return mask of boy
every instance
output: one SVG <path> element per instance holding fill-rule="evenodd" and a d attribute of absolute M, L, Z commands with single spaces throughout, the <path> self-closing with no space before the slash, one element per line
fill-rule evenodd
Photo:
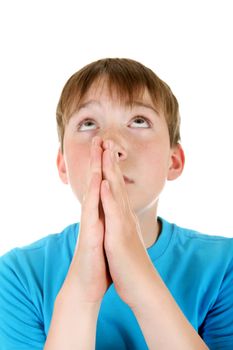
<path fill-rule="evenodd" d="M 0 306 L 1 310 L 0 337 L 1 349 L 43 349 L 47 350 L 92 349 L 180 349 L 233 349 L 233 240 L 215 236 L 210 237 L 196 232 L 178 227 L 157 216 L 159 196 L 167 180 L 173 180 L 182 174 L 184 163 L 184 155 L 180 142 L 178 103 L 168 86 L 149 69 L 137 62 L 127 59 L 106 59 L 91 63 L 72 76 L 65 85 L 57 109 L 57 121 L 60 144 L 57 160 L 58 171 L 62 182 L 69 184 L 82 205 L 81 223 L 69 226 L 61 234 L 51 235 L 27 247 L 13 250 L 1 258 L 0 269 Z"/>

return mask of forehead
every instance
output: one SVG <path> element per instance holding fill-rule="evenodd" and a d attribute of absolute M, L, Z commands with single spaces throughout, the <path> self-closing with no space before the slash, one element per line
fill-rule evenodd
<path fill-rule="evenodd" d="M 127 91 L 126 89 L 122 89 L 118 86 L 109 82 L 109 81 L 105 79 L 98 80 L 100 81 L 95 81 L 82 97 L 81 97 L 77 103 L 76 108 L 77 109 L 86 104 L 90 101 L 97 101 L 101 100 L 107 103 L 111 102 L 113 104 L 125 106 L 132 106 L 136 103 L 142 103 L 149 104 L 157 110 L 157 104 L 153 100 L 147 88 L 142 86 L 131 90 L 132 91 Z"/>

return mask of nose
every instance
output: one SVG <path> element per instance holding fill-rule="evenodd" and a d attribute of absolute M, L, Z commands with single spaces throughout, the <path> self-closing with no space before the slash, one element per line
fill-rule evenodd
<path fill-rule="evenodd" d="M 115 133 L 111 134 L 111 135 L 108 133 L 104 135 L 102 135 L 103 143 L 103 148 L 105 149 L 110 148 L 113 152 L 117 154 L 119 158 L 119 160 L 123 160 L 127 159 L 127 153 L 126 146 L 124 140 Z"/>

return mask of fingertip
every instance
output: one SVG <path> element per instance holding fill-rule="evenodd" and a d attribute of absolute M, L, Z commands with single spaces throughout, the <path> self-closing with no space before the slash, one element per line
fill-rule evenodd
<path fill-rule="evenodd" d="M 92 140 L 92 145 L 99 146 L 101 146 L 102 140 L 100 136 L 94 136 Z"/>
<path fill-rule="evenodd" d="M 92 145 L 96 145 L 97 141 L 98 141 L 98 137 L 96 136 L 95 135 L 92 139 Z"/>

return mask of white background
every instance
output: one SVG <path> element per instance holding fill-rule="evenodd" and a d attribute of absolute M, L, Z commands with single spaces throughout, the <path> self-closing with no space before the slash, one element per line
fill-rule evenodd
<path fill-rule="evenodd" d="M 89 62 L 104 57 L 129 57 L 140 61 L 151 68 L 168 83 L 179 100 L 182 119 L 182 143 L 186 153 L 186 165 L 184 173 L 179 180 L 169 183 L 161 198 L 159 214 L 171 221 L 211 234 L 233 237 L 232 208 L 233 188 L 232 184 L 233 174 L 232 158 L 233 144 L 232 132 L 233 106 L 232 86 L 233 82 L 233 24 L 232 1 L 171 1 L 124 0 L 110 1 L 53 1 L 10 0 L 1 2 L 0 9 L 0 141 L 0 254 L 16 246 L 24 245 L 51 233 L 61 231 L 64 227 L 80 219 L 80 207 L 69 187 L 62 184 L 58 177 L 56 167 L 56 154 L 58 147 L 55 118 L 56 105 L 62 88 L 69 76 Z"/>

